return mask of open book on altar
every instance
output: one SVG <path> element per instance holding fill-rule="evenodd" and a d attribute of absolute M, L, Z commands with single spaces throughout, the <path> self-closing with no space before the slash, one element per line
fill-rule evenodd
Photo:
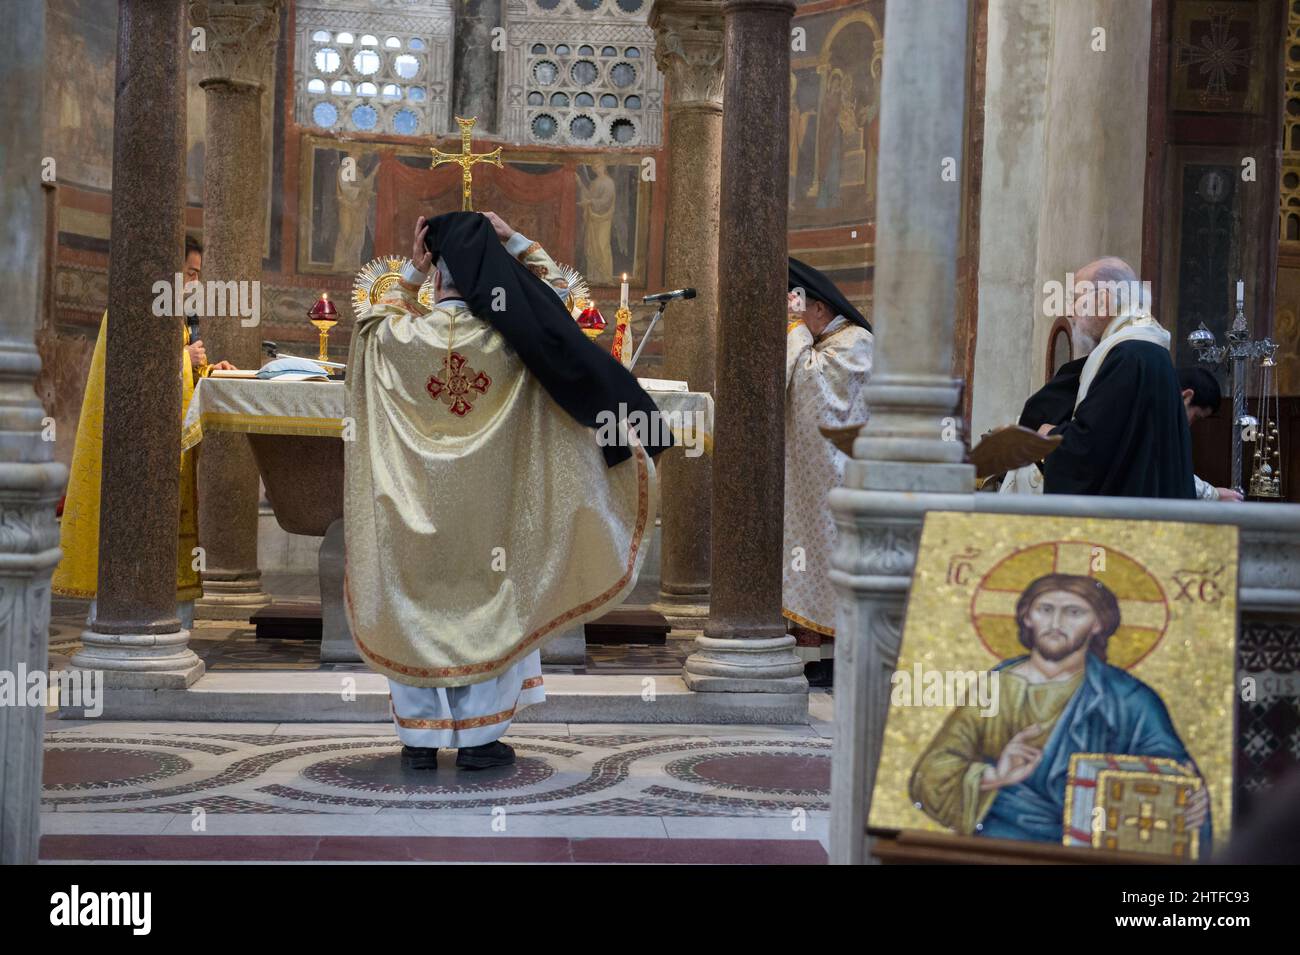
<path fill-rule="evenodd" d="M 688 383 L 684 381 L 637 377 L 637 381 L 645 391 L 672 392 L 680 392 L 684 393 L 689 391 Z"/>
<path fill-rule="evenodd" d="M 311 360 L 292 357 L 275 358 L 256 370 L 214 370 L 209 377 L 287 381 L 331 381 L 328 371 L 322 364 Z"/>

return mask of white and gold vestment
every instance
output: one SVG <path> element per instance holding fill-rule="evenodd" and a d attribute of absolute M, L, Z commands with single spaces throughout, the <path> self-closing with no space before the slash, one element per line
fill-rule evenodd
<path fill-rule="evenodd" d="M 816 339 L 802 321 L 791 322 L 787 334 L 785 434 L 785 489 L 783 579 L 783 614 L 789 621 L 822 637 L 834 637 L 836 597 L 828 575 L 836 531 L 826 497 L 831 489 L 842 485 L 847 457 L 819 432 L 819 425 L 842 427 L 867 421 L 867 410 L 864 392 L 872 366 L 872 333 L 838 315 Z M 815 660 L 829 655 L 830 643 L 819 641 L 826 650 L 800 644 L 799 655 Z"/>
<path fill-rule="evenodd" d="M 496 330 L 459 301 L 444 300 L 428 310 L 416 301 L 423 275 L 408 268 L 354 332 L 348 367 L 348 416 L 355 426 L 354 440 L 345 441 L 346 602 L 352 632 L 364 660 L 391 680 L 397 733 L 410 746 L 475 746 L 499 737 L 519 706 L 544 699 L 538 650 L 548 638 L 599 615 L 621 602 L 634 587 L 657 505 L 654 461 L 637 445 L 631 459 L 607 468 L 595 434 L 560 409 Z M 540 246 L 516 234 L 506 248 L 558 292 L 564 292 L 562 274 Z"/>

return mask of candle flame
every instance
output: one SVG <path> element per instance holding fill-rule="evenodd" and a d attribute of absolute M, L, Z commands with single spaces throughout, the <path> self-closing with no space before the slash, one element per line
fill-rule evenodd
<path fill-rule="evenodd" d="M 627 273 L 623 273 L 622 276 L 622 281 L 625 282 L 627 281 Z"/>

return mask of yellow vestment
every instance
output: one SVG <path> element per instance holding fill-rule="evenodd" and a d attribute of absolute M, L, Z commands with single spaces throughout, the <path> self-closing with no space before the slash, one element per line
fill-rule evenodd
<path fill-rule="evenodd" d="M 106 340 L 108 316 L 106 312 L 102 319 L 83 399 L 60 530 L 62 558 L 53 575 L 51 592 L 63 596 L 92 599 L 97 595 L 102 450 L 103 446 Z M 203 595 L 199 574 L 193 567 L 193 550 L 197 545 L 197 491 L 195 454 L 193 450 L 182 452 L 179 463 L 180 485 L 180 507 L 176 574 L 178 603 L 193 600 Z M 182 397 L 181 418 L 182 423 L 194 390 L 194 374 L 188 352 L 181 350 Z M 187 329 L 182 343 L 188 345 Z"/>

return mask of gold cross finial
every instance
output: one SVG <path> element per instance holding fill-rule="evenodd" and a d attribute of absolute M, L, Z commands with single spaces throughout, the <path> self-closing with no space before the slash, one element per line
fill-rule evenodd
<path fill-rule="evenodd" d="M 462 149 L 460 153 L 447 153 L 431 146 L 432 159 L 431 168 L 435 168 L 441 164 L 449 162 L 459 164 L 462 169 L 462 211 L 472 211 L 472 180 L 471 167 L 478 162 L 487 162 L 502 168 L 501 153 L 501 146 L 489 153 L 479 154 L 472 153 L 471 138 L 471 131 L 476 122 L 476 117 L 467 119 L 456 117 L 456 121 L 461 129 Z"/>

